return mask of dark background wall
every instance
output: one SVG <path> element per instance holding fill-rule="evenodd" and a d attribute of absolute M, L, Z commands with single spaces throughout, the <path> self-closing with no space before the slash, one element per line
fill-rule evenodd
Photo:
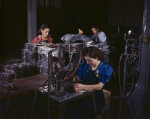
<path fill-rule="evenodd" d="M 37 14 L 38 20 L 37 18 L 38 28 L 39 28 L 41 24 L 45 23 L 49 23 L 51 28 L 52 34 L 52 35 L 56 35 L 55 40 L 56 41 L 58 41 L 62 35 L 63 35 L 66 33 L 78 33 L 78 28 L 81 28 L 85 33 L 86 34 L 91 34 L 89 27 L 93 25 L 91 24 L 96 24 L 98 23 L 103 25 L 107 24 L 107 0 L 93 0 L 92 2 L 89 0 L 75 0 L 77 1 L 71 0 L 63 0 L 62 3 L 62 8 L 58 9 L 59 8 L 53 8 L 51 7 L 47 8 L 42 6 L 38 6 L 38 16 Z"/>
<path fill-rule="evenodd" d="M 18 54 L 17 52 L 23 47 L 23 43 L 27 41 L 27 4 L 26 0 L 2 0 L 1 5 L 0 12 L 1 10 L 0 19 L 0 24 L 1 32 L 0 37 L 0 49 L 1 57 L 11 55 L 17 56 Z"/>
<path fill-rule="evenodd" d="M 138 26 L 142 25 L 143 14 L 144 6 L 144 0 L 109 0 L 108 9 L 108 24 L 113 25 L 134 25 Z"/>
<path fill-rule="evenodd" d="M 109 37 L 110 35 L 110 41 L 112 35 L 117 34 L 118 30 L 118 25 L 122 29 L 122 33 L 126 31 L 130 27 L 134 26 L 139 32 L 141 30 L 143 14 L 144 0 L 114 0 L 79 0 L 73 1 L 75 0 L 62 0 L 62 8 L 55 8 L 51 6 L 47 7 L 42 6 L 38 5 L 37 10 L 37 29 L 44 23 L 48 24 L 51 28 L 51 34 L 55 42 L 60 42 L 60 38 L 67 33 L 78 33 L 78 28 L 82 29 L 86 35 L 91 36 L 91 28 L 94 24 L 99 25 L 102 30 L 106 32 Z M 9 56 L 9 55 L 13 56 L 22 48 L 24 43 L 27 42 L 27 0 L 1 0 L 0 13 L 0 22 L 2 33 L 1 31 L 0 46 L 0 50 L 1 56 Z M 17 52 L 11 52 L 15 50 Z"/>

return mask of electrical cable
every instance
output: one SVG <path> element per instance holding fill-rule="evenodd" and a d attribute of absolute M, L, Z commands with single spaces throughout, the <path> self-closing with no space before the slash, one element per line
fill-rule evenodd
<path fill-rule="evenodd" d="M 119 59 L 118 68 L 118 76 L 119 82 L 120 94 L 120 112 L 121 114 L 122 106 L 122 88 L 121 84 L 120 71 L 120 65 L 122 58 L 122 54 Z"/>

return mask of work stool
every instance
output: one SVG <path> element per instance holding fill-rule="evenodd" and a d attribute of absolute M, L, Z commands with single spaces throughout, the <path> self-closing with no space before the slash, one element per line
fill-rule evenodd
<path fill-rule="evenodd" d="M 105 89 L 103 89 L 104 96 L 105 104 L 103 108 L 102 109 L 101 113 L 99 114 L 98 115 L 97 119 L 109 119 L 109 115 L 110 103 L 111 96 L 111 92 Z"/>

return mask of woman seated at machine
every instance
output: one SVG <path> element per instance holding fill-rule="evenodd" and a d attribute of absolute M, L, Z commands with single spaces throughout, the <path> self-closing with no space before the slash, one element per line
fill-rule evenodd
<path fill-rule="evenodd" d="M 53 37 L 49 36 L 50 29 L 48 25 L 47 24 L 43 24 L 40 28 L 38 34 L 38 36 L 33 39 L 32 42 L 37 44 L 41 43 L 40 44 L 44 42 L 45 43 L 52 43 L 52 38 Z"/>
<path fill-rule="evenodd" d="M 81 65 L 78 70 L 78 78 L 84 83 L 75 83 L 74 86 L 75 91 L 83 91 L 81 90 L 90 91 L 95 91 L 95 99 L 97 114 L 99 114 L 105 103 L 104 99 L 103 88 L 106 84 L 107 80 L 108 82 L 113 72 L 113 68 L 110 65 L 106 64 L 105 64 L 100 60 L 102 56 L 102 54 L 100 50 L 98 48 L 94 47 L 88 47 L 84 49 L 83 50 L 83 55 L 85 60 L 84 61 Z M 67 119 L 93 119 L 94 117 L 93 104 L 91 98 L 85 98 L 71 104 L 70 107 L 69 111 L 67 113 Z"/>

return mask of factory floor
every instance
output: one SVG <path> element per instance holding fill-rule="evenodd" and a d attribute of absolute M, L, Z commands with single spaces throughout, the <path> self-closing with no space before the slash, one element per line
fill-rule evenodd
<path fill-rule="evenodd" d="M 48 119 L 48 102 L 47 97 L 40 95 L 38 95 L 38 97 L 36 101 L 35 109 L 34 109 L 33 113 L 31 113 L 32 106 L 33 104 L 34 94 L 28 94 L 20 97 L 16 97 L 15 99 L 1 103 L 0 104 L 0 119 L 42 119 Z M 119 119 L 119 104 L 117 100 L 116 100 L 112 102 L 111 107 L 108 114 L 107 113 L 108 118 L 106 119 Z M 51 119 L 58 119 L 58 115 L 55 111 L 54 114 L 51 114 Z M 103 118 L 101 119 L 105 119 L 107 118 Z M 31 114 L 32 116 L 32 118 L 31 118 Z"/>

